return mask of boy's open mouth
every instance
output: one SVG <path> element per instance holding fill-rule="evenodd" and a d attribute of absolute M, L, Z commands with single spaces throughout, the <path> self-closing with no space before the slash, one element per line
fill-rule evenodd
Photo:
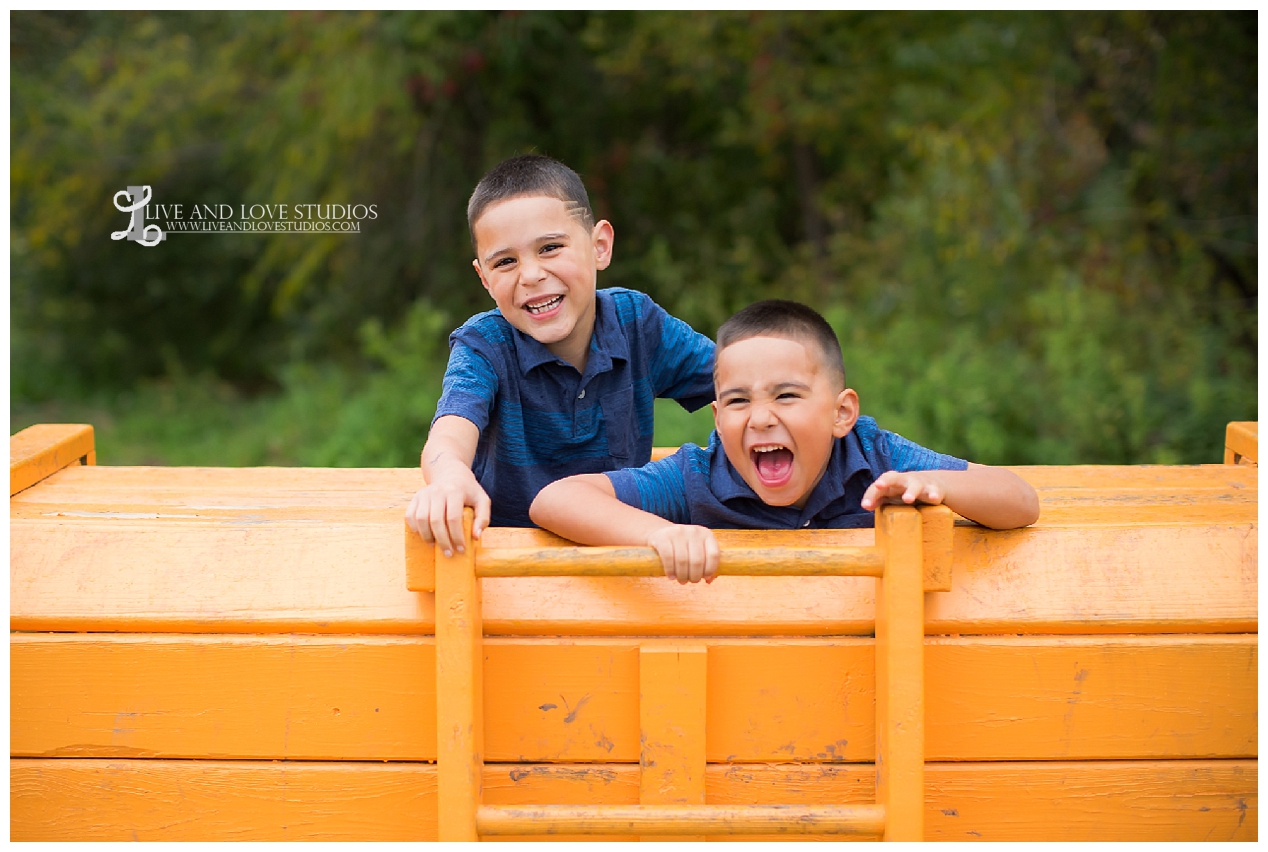
<path fill-rule="evenodd" d="M 758 479 L 767 487 L 776 488 L 785 484 L 791 479 L 793 464 L 793 453 L 785 447 L 778 445 L 768 445 L 753 448 L 749 453 Z"/>
<path fill-rule="evenodd" d="M 564 297 L 560 294 L 535 303 L 526 303 L 524 307 L 527 312 L 531 314 L 540 314 L 549 312 L 561 304 Z"/>

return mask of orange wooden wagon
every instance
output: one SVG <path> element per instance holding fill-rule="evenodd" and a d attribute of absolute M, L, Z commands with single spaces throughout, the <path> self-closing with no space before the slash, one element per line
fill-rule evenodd
<path fill-rule="evenodd" d="M 437 559 L 401 523 L 418 470 L 96 467 L 90 427 L 36 426 L 11 438 L 11 839 L 18 840 L 677 838 L 1252 840 L 1257 839 L 1257 440 L 1256 424 L 1230 424 L 1225 465 L 1015 468 L 1040 492 L 1042 520 L 1029 529 L 997 533 L 957 520 L 944 508 L 886 510 L 874 531 L 724 532 L 723 576 L 714 585 L 681 587 L 662 579 L 649 551 L 578 548 L 540 531 L 493 528 L 467 558 Z"/>

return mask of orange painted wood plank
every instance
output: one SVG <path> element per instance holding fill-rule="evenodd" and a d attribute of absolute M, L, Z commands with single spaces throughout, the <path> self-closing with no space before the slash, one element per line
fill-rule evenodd
<path fill-rule="evenodd" d="M 923 838 L 925 727 L 923 579 L 919 512 L 909 507 L 886 506 L 877 511 L 876 544 L 886 552 L 885 574 L 877 583 L 875 642 L 875 759 L 877 771 L 876 801 L 885 808 L 884 841 L 917 841 Z"/>
<path fill-rule="evenodd" d="M 175 467 L 99 466 L 69 469 L 19 496 L 18 503 L 70 506 L 77 504 L 162 507 L 188 509 L 274 509 L 320 507 L 386 509 L 400 509 L 399 521 L 415 491 L 423 485 L 419 468 Z"/>
<path fill-rule="evenodd" d="M 10 762 L 11 840 L 436 840 L 435 766 L 421 764 L 218 761 L 19 759 Z M 966 840 L 1143 841 L 1257 840 L 1257 761 L 1074 762 L 929 764 L 924 839 Z M 717 804 L 859 804 L 869 802 L 876 779 L 871 766 L 734 766 L 710 766 L 706 772 L 707 800 Z M 491 804 L 599 803 L 633 804 L 639 795 L 637 766 L 503 766 L 485 767 L 486 797 Z"/>
<path fill-rule="evenodd" d="M 1167 491 L 1201 490 L 1215 488 L 1257 487 L 1257 480 L 1253 471 L 1239 470 L 1220 464 L 1202 465 L 1065 465 L 1013 466 L 1009 467 L 1038 490 L 1053 488 L 1077 488 L 1091 491 L 1120 488 L 1156 488 Z"/>
<path fill-rule="evenodd" d="M 650 645 L 639 648 L 640 805 L 701 805 L 705 804 L 707 648 L 701 645 Z M 703 836 L 673 834 L 662 838 L 691 841 L 702 840 Z"/>
<path fill-rule="evenodd" d="M 1226 840 L 1253 841 L 1257 839 L 1257 760 L 1241 761 L 1105 761 L 927 764 L 924 840 L 987 841 L 1181 841 Z M 815 804 L 863 802 L 870 796 L 874 775 L 870 766 L 710 766 L 707 795 L 710 802 Z"/>
<path fill-rule="evenodd" d="M 577 643 L 564 640 L 542 640 L 528 644 L 521 640 L 485 639 L 485 730 L 486 760 L 522 762 L 558 761 L 633 762 L 639 761 L 639 648 L 636 639 Z"/>
<path fill-rule="evenodd" d="M 10 629 L 41 631 L 207 632 L 426 633 L 433 632 L 433 598 L 405 590 L 399 517 L 387 524 L 291 522 L 286 523 L 230 522 L 211 528 L 196 523 L 89 519 L 12 520 L 10 524 Z"/>
<path fill-rule="evenodd" d="M 204 521 L 69 518 L 11 520 L 10 629 L 40 631 L 427 633 L 433 629 L 432 597 L 405 589 L 401 518 L 386 516 L 382 524 L 240 519 L 208 526 Z M 1257 628 L 1257 525 L 1209 523 L 1193 525 L 1053 527 L 1004 532 L 957 525 L 953 533 L 954 586 L 951 592 L 928 597 L 926 627 L 930 633 L 1249 632 Z M 660 578 L 527 578 L 485 580 L 485 631 L 500 635 L 688 635 L 871 634 L 874 611 L 872 581 L 866 579 L 725 577 L 712 584 L 683 587 Z M 868 545 L 873 539 L 870 530 L 804 536 L 815 544 Z M 490 529 L 486 546 L 523 542 L 545 534 Z M 780 541 L 774 533 L 728 533 L 724 539 L 737 542 Z"/>
<path fill-rule="evenodd" d="M 13 634 L 10 639 L 11 753 L 30 756 L 123 756 L 381 760 L 431 760 L 435 758 L 433 655 L 430 637 Z M 926 754 L 932 760 L 1249 757 L 1257 754 L 1257 635 L 1140 637 L 927 637 L 925 643 L 927 681 Z M 845 637 L 834 639 L 708 640 L 705 752 L 709 761 L 869 762 L 875 745 L 872 640 Z M 635 639 L 586 640 L 485 638 L 485 751 L 488 761 L 635 762 L 639 760 L 638 643 Z"/>
<path fill-rule="evenodd" d="M 40 424 L 31 426 L 12 436 L 10 440 L 10 491 L 11 497 L 70 465 L 96 465 L 93 427 L 85 424 Z"/>
<path fill-rule="evenodd" d="M 1226 429 L 1225 452 L 1225 464 L 1235 464 L 1244 460 L 1257 465 L 1257 421 L 1246 421 L 1242 422 L 1230 422 Z"/>
<path fill-rule="evenodd" d="M 1258 649 L 1256 635 L 1123 637 L 1107 642 L 1095 637 L 934 638 L 926 639 L 926 664 L 928 760 L 1104 759 L 1167 756 L 1190 758 L 1217 757 L 1253 757 L 1257 755 Z"/>
<path fill-rule="evenodd" d="M 760 642 L 709 642 L 706 753 L 711 762 L 743 762 L 757 760 L 870 762 L 874 757 L 875 714 L 873 647 L 872 639 L 843 638 L 836 640 L 773 639 Z"/>
<path fill-rule="evenodd" d="M 473 509 L 465 509 L 463 520 L 464 537 L 468 546 L 448 557 L 440 553 L 436 561 L 436 685 L 438 820 L 438 838 L 442 841 L 477 841 L 476 812 L 481 803 L 484 753 L 483 728 L 483 696 L 484 668 L 481 584 L 475 573 L 476 548 L 472 546 Z"/>
<path fill-rule="evenodd" d="M 10 641 L 10 749 L 16 755 L 79 757 L 166 757 L 382 760 L 435 760 L 435 656 L 431 637 L 11 634 Z"/>
<path fill-rule="evenodd" d="M 1212 525 L 1207 527 L 1193 526 L 1054 528 L 996 532 L 974 527 L 957 527 L 954 545 L 955 580 L 952 591 L 928 596 L 925 615 L 927 633 L 1255 632 L 1257 628 L 1257 525 Z"/>

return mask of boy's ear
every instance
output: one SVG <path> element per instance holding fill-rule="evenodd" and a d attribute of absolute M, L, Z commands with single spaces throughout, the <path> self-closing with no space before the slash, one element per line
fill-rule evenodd
<path fill-rule="evenodd" d="M 852 389 L 846 388 L 837 396 L 833 433 L 834 437 L 839 438 L 846 436 L 851 431 L 859 416 L 859 402 L 857 393 Z"/>
<path fill-rule="evenodd" d="M 614 242 L 614 229 L 608 220 L 599 220 L 592 231 L 592 239 L 594 251 L 596 270 L 602 270 L 607 268 L 611 262 Z"/>
<path fill-rule="evenodd" d="M 482 268 L 478 259 L 473 259 L 472 264 L 485 290 L 492 296 L 492 290 L 483 273 Z"/>

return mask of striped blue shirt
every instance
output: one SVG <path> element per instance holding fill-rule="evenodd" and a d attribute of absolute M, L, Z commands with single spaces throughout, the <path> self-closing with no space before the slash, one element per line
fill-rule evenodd
<path fill-rule="evenodd" d="M 653 402 L 656 397 L 672 397 L 691 412 L 713 400 L 713 342 L 663 310 L 644 294 L 621 288 L 598 290 L 594 332 L 584 373 L 550 353 L 546 346 L 511 326 L 496 309 L 472 317 L 450 336 L 451 352 L 435 417 L 458 415 L 475 423 L 481 433 L 472 470 L 492 501 L 493 525 L 533 526 L 527 511 L 539 490 L 556 479 L 583 473 L 596 473 L 645 464 L 650 458 L 653 435 Z"/>
<path fill-rule="evenodd" d="M 874 515 L 860 506 L 863 495 L 874 480 L 886 471 L 965 470 L 967 461 L 931 451 L 896 434 L 880 429 L 872 417 L 860 416 L 851 432 L 836 442 L 826 470 L 802 509 L 791 506 L 766 505 L 731 465 L 714 431 L 706 448 L 687 443 L 671 456 L 638 468 L 607 473 L 620 501 L 679 524 L 693 524 L 719 529 L 776 529 L 873 527 Z"/>

